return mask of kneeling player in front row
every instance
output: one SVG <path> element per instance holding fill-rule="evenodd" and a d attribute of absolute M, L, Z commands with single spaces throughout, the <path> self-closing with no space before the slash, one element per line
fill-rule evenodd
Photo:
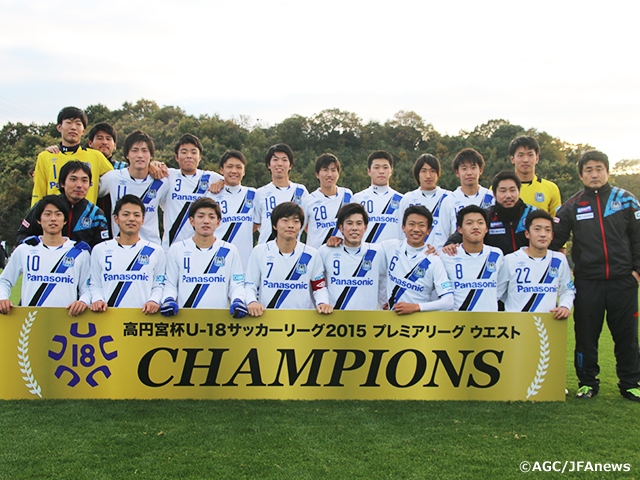
<path fill-rule="evenodd" d="M 529 247 L 524 247 L 504 257 L 504 264 L 499 273 L 499 289 L 504 292 L 505 312 L 552 312 L 557 320 L 569 318 L 575 295 L 575 290 L 571 277 L 570 267 L 564 254 L 547 250 L 553 238 L 553 219 L 545 210 L 535 210 L 526 217 L 525 225 L 526 229 L 525 234 L 529 241 Z"/>
<path fill-rule="evenodd" d="M 99 244 L 94 249 L 91 256 L 91 295 L 92 299 L 91 310 L 95 312 L 106 311 L 107 307 L 134 308 L 141 308 L 144 314 L 154 314 L 159 310 L 165 281 L 165 255 L 160 245 L 140 239 L 139 233 L 144 221 L 145 205 L 141 199 L 134 195 L 128 194 L 118 200 L 114 208 L 114 221 L 119 230 L 119 237 Z"/>
<path fill-rule="evenodd" d="M 179 308 L 193 308 L 226 309 L 231 300 L 231 314 L 238 318 L 246 317 L 244 278 L 242 262 L 237 249 L 234 245 L 215 237 L 214 233 L 221 221 L 221 208 L 212 198 L 200 198 L 192 203 L 188 213 L 189 221 L 194 230 L 194 236 L 188 239 L 174 242 L 167 255 L 166 282 L 161 313 L 165 316 L 175 315 Z"/>
<path fill-rule="evenodd" d="M 442 255 L 441 258 L 454 289 L 454 310 L 465 311 L 493 312 L 498 311 L 498 300 L 501 295 L 498 291 L 498 273 L 502 267 L 503 261 L 503 254 L 501 250 L 484 244 L 484 238 L 488 231 L 488 216 L 487 211 L 475 205 L 469 205 L 460 210 L 457 215 L 458 232 L 462 235 L 462 242 L 453 256 Z"/>
<path fill-rule="evenodd" d="M 248 311 L 251 316 L 261 316 L 265 308 L 276 309 L 311 309 L 315 308 L 319 313 L 332 314 L 333 308 L 330 304 L 321 258 L 317 250 L 296 240 L 304 222 L 304 213 L 300 206 L 292 202 L 284 202 L 274 208 L 270 217 L 272 228 L 276 234 L 276 239 L 256 246 L 253 250 L 249 262 L 245 282 Z"/>
<path fill-rule="evenodd" d="M 82 313 L 90 303 L 90 297 L 88 285 L 90 270 L 89 246 L 84 242 L 76 242 L 62 236 L 63 227 L 68 222 L 69 210 L 66 202 L 58 195 L 45 196 L 34 208 L 33 217 L 41 227 L 43 233 L 40 237 L 33 236 L 28 238 L 14 251 L 6 268 L 0 276 L 0 313 L 8 314 L 12 305 L 9 299 L 12 287 L 23 273 L 21 297 L 23 306 L 66 307 L 72 317 Z"/>
<path fill-rule="evenodd" d="M 368 223 L 368 216 L 363 206 L 357 203 L 348 203 L 340 208 L 337 215 L 337 225 L 344 238 L 343 244 L 337 247 L 322 246 L 319 251 L 322 258 L 328 284 L 330 302 L 335 309 L 346 310 L 375 310 L 386 302 L 386 266 L 384 258 L 384 253 L 379 245 L 362 242 Z"/>
<path fill-rule="evenodd" d="M 450 281 L 439 257 L 435 255 L 425 255 L 428 245 L 424 243 L 431 230 L 433 218 L 428 209 L 423 206 L 411 206 L 404 211 L 402 229 L 406 237 L 406 240 L 388 240 L 382 243 L 388 267 L 388 279 L 387 283 L 388 303 L 385 307 L 392 309 L 399 315 L 414 313 L 420 311 L 451 310 L 453 306 L 453 297 Z M 435 293 L 439 298 L 431 300 Z"/>

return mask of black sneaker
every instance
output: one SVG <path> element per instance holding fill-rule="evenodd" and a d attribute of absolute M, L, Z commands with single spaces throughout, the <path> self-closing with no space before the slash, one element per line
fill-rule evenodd
<path fill-rule="evenodd" d="M 625 398 L 631 400 L 631 401 L 640 402 L 640 388 L 633 388 L 622 391 L 621 390 L 621 395 Z"/>
<path fill-rule="evenodd" d="M 592 386 L 582 385 L 584 386 L 580 387 L 576 395 L 576 398 L 583 399 L 590 399 L 597 395 L 597 393 Z M 640 401 L 640 396 L 638 400 Z"/>

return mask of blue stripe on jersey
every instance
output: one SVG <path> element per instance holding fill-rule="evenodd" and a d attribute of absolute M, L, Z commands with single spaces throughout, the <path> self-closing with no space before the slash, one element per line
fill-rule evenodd
<path fill-rule="evenodd" d="M 475 305 L 482 295 L 482 294 L 484 290 L 483 289 L 479 289 L 477 290 L 476 290 L 472 299 L 466 311 L 473 311 L 473 309 Z"/>
<path fill-rule="evenodd" d="M 626 208 L 632 208 L 639 211 L 640 207 L 636 198 L 630 195 L 625 195 L 627 192 L 617 187 L 613 187 L 607 201 L 605 211 L 602 217 L 606 217 Z"/>
<path fill-rule="evenodd" d="M 248 190 L 241 206 L 240 212 L 238 213 L 248 213 L 251 208 L 253 207 L 253 203 L 255 196 L 255 192 L 251 190 Z"/>
<path fill-rule="evenodd" d="M 492 194 L 487 192 L 485 195 L 481 205 L 480 206 L 481 208 L 486 209 L 492 206 L 494 199 L 493 195 Z"/>
<path fill-rule="evenodd" d="M 287 280 L 298 280 L 302 274 L 303 276 L 307 271 L 308 265 L 311 259 L 311 255 L 305 252 L 303 252 L 297 262 L 290 274 L 287 278 Z M 274 308 L 278 309 L 284 301 L 290 292 L 290 290 L 284 290 L 283 288 Z"/>
<path fill-rule="evenodd" d="M 384 209 L 382 213 L 385 214 L 393 214 L 399 207 L 399 202 L 401 201 L 402 197 L 402 196 L 398 194 L 394 194 L 394 195 L 388 203 L 385 209 Z"/>
<path fill-rule="evenodd" d="M 499 253 L 495 252 L 490 252 L 486 262 L 481 273 L 479 277 L 481 279 L 486 279 L 490 278 L 493 273 L 495 273 L 495 264 L 499 258 Z M 467 311 L 473 311 L 474 306 L 478 301 L 482 295 L 485 289 L 477 289 L 474 294 L 468 306 Z M 493 271 L 490 271 L 488 267 L 491 263 L 494 266 Z"/>
<path fill-rule="evenodd" d="M 336 220 L 338 216 L 339 211 L 342 207 L 343 206 L 351 202 L 351 194 L 345 190 L 344 194 L 343 199 L 336 213 Z M 337 236 L 339 232 L 339 228 L 336 221 L 336 225 L 329 236 Z"/>
<path fill-rule="evenodd" d="M 414 267 L 407 279 L 415 283 L 418 279 L 423 277 L 431 262 L 425 257 L 416 267 Z M 388 303 L 391 305 L 395 305 L 406 290 L 405 288 L 401 287 L 395 293 Z M 421 275 L 417 275 L 417 273 L 421 273 Z M 421 272 L 422 269 L 425 272 Z"/>
<path fill-rule="evenodd" d="M 557 273 L 560 267 L 561 263 L 560 258 L 552 257 L 549 267 L 547 271 L 544 280 L 540 283 L 548 284 L 553 283 L 554 279 L 557 278 Z M 530 311 L 535 311 L 545 296 L 545 293 L 537 293 L 536 297 L 534 302 L 529 310 Z M 554 269 L 556 274 L 555 276 L 551 276 L 552 269 Z"/>
<path fill-rule="evenodd" d="M 135 261 L 132 265 L 130 269 L 126 269 L 129 271 L 139 271 L 144 265 L 148 264 L 150 255 L 156 250 L 148 245 L 143 247 L 137 256 Z M 115 302 L 114 303 L 114 307 L 118 307 L 121 302 L 125 296 L 132 283 L 131 281 L 125 281 L 123 286 Z M 141 259 L 146 256 L 147 257 L 145 262 L 141 264 Z"/>
<path fill-rule="evenodd" d="M 115 171 L 116 170 L 120 170 L 126 168 L 128 168 L 128 164 L 125 162 L 119 161 L 115 161 L 113 165 Z"/>
<path fill-rule="evenodd" d="M 525 205 L 525 208 L 517 225 L 514 233 L 518 233 L 522 232 L 526 230 L 525 224 L 527 216 L 533 211 L 537 209 L 536 207 L 529 205 Z"/>
<path fill-rule="evenodd" d="M 227 241 L 231 243 L 242 226 L 242 222 L 234 222 L 229 226 L 229 230 L 225 236 L 225 241 Z"/>
<path fill-rule="evenodd" d="M 162 180 L 154 180 L 141 199 L 144 204 L 148 204 L 157 197 L 157 192 L 162 185 L 163 184 Z"/>
<path fill-rule="evenodd" d="M 439 218 L 440 209 L 443 199 L 447 197 L 447 193 L 443 194 L 434 207 L 432 214 L 433 218 Z"/>
<path fill-rule="evenodd" d="M 295 191 L 294 193 L 291 201 L 292 201 L 299 205 L 301 204 L 302 198 L 304 191 L 302 187 L 298 186 Z"/>
<path fill-rule="evenodd" d="M 69 264 L 65 265 L 65 259 L 76 259 L 79 255 L 83 251 L 79 249 L 74 247 L 67 251 L 52 273 L 65 273 L 67 269 L 73 266 L 75 262 L 66 262 Z M 48 284 L 37 303 L 36 306 L 42 306 L 47 298 L 51 293 L 57 284 L 53 283 Z"/>
<path fill-rule="evenodd" d="M 218 269 L 224 264 L 223 260 L 226 258 L 230 250 L 229 248 L 224 247 L 220 247 L 214 256 L 209 268 L 205 269 L 205 273 L 217 273 Z M 210 284 L 199 284 L 195 287 L 199 289 L 195 299 L 192 304 L 189 308 L 196 308 L 199 303 L 202 299 L 205 293 L 209 289 Z"/>
<path fill-rule="evenodd" d="M 370 270 L 371 272 L 371 268 L 367 269 L 364 269 L 365 263 L 366 261 L 370 266 L 377 252 L 375 250 L 369 249 L 365 254 L 362 262 L 357 272 L 356 271 L 355 277 L 365 277 Z M 353 286 L 351 287 L 347 287 L 348 289 L 347 293 L 343 302 L 340 308 L 341 310 L 345 310 L 348 303 L 356 291 L 358 287 Z"/>
<path fill-rule="evenodd" d="M 210 174 L 207 173 L 202 175 L 198 183 L 198 185 L 197 189 L 195 193 L 200 194 L 204 194 L 208 190 L 210 178 Z"/>

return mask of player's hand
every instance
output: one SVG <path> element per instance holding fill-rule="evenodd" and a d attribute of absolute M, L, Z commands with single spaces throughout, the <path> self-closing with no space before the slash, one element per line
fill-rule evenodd
<path fill-rule="evenodd" d="M 322 314 L 330 314 L 333 312 L 333 308 L 330 304 L 322 303 L 317 305 L 317 311 Z"/>
<path fill-rule="evenodd" d="M 570 310 L 565 307 L 557 307 L 549 311 L 554 314 L 554 318 L 559 320 L 563 320 L 568 318 L 571 314 Z"/>
<path fill-rule="evenodd" d="M 101 300 L 94 302 L 89 307 L 91 311 L 96 312 L 103 312 L 107 310 L 107 303 Z"/>
<path fill-rule="evenodd" d="M 169 297 L 165 299 L 160 308 L 160 312 L 162 316 L 169 317 L 177 314 L 179 309 L 178 305 L 174 298 Z"/>
<path fill-rule="evenodd" d="M 6 299 L 4 300 L 0 300 L 0 313 L 4 314 L 8 314 L 10 311 L 11 307 L 13 307 L 13 305 L 10 300 Z"/>
<path fill-rule="evenodd" d="M 632 274 L 638 283 L 640 284 L 640 274 L 638 272 L 634 271 L 633 270 Z"/>
<path fill-rule="evenodd" d="M 453 256 L 456 254 L 459 244 L 450 244 L 443 247 L 442 250 L 445 254 L 449 256 Z"/>
<path fill-rule="evenodd" d="M 248 313 L 247 307 L 243 301 L 239 298 L 235 298 L 231 303 L 230 308 L 230 314 L 235 318 L 240 319 L 245 317 Z"/>
<path fill-rule="evenodd" d="M 77 316 L 84 312 L 88 306 L 87 304 L 81 301 L 76 300 L 66 307 L 69 312 L 69 315 L 73 317 Z"/>
<path fill-rule="evenodd" d="M 382 309 L 387 311 L 389 310 L 389 306 L 388 302 L 386 302 L 382 305 Z"/>
<path fill-rule="evenodd" d="M 250 303 L 247 307 L 248 312 L 250 316 L 254 317 L 258 317 L 262 315 L 263 314 L 265 309 L 263 305 L 256 301 Z"/>
<path fill-rule="evenodd" d="M 224 180 L 222 179 L 216 182 L 212 183 L 210 183 L 208 190 L 210 192 L 214 194 L 218 194 L 224 187 Z"/>
<path fill-rule="evenodd" d="M 435 247 L 429 244 L 427 244 L 427 248 L 425 251 L 425 255 L 438 255 L 436 250 Z"/>
<path fill-rule="evenodd" d="M 418 304 L 412 303 L 403 302 L 399 302 L 394 305 L 393 310 L 399 315 L 405 315 L 414 313 L 420 311 L 420 307 Z"/>
<path fill-rule="evenodd" d="M 341 245 L 343 241 L 343 239 L 339 237 L 335 236 L 332 236 L 327 240 L 326 245 L 329 247 L 337 247 Z"/>
<path fill-rule="evenodd" d="M 59 154 L 60 152 L 58 145 L 53 145 L 45 148 L 46 151 L 53 154 Z"/>
<path fill-rule="evenodd" d="M 155 161 L 151 161 L 149 167 L 149 174 L 153 179 L 158 180 L 169 176 L 168 167 L 163 162 Z"/>
<path fill-rule="evenodd" d="M 158 312 L 160 308 L 160 305 L 153 301 L 149 301 L 144 304 L 142 311 L 145 315 L 154 314 Z"/>

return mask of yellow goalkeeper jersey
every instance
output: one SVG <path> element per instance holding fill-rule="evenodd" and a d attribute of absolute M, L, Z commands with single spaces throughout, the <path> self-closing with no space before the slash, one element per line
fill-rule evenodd
<path fill-rule="evenodd" d="M 553 216 L 555 216 L 556 211 L 562 204 L 560 192 L 558 186 L 552 182 L 541 178 L 536 175 L 532 182 L 522 182 L 520 193 L 520 197 L 524 203 L 535 206 L 548 212 Z"/>

